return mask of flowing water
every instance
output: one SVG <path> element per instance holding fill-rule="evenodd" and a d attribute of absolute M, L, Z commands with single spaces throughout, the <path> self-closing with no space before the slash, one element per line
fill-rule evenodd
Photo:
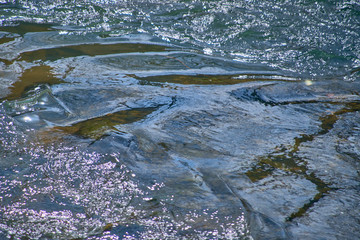
<path fill-rule="evenodd" d="M 72 0 L 44 1 L 0 0 L 0 239 L 337 239 L 360 239 L 360 3 L 354 0 L 329 1 L 303 0 L 288 1 L 176 0 Z"/>

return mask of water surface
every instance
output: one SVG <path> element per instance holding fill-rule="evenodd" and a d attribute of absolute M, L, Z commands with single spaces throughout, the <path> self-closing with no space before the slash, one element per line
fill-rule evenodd
<path fill-rule="evenodd" d="M 355 1 L 242 1 L 86 1 L 20 1 L 0 1 L 0 238 L 9 239 L 321 239 L 360 239 L 359 171 L 360 143 L 360 70 L 360 5 Z"/>

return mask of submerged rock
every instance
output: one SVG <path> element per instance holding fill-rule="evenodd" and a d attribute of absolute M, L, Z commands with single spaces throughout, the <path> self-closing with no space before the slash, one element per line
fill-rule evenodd
<path fill-rule="evenodd" d="M 257 87 L 246 88 L 242 88 L 232 91 L 232 95 L 241 100 L 258 101 L 262 103 L 271 105 L 292 104 L 308 103 L 327 102 L 332 103 L 360 101 L 360 84 L 356 82 L 336 82 L 332 81 L 326 82 L 327 81 L 319 82 L 305 82 L 298 82 L 276 83 L 266 85 Z"/>

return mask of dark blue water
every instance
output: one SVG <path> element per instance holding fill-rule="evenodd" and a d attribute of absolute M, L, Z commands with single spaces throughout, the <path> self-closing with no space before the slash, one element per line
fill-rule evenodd
<path fill-rule="evenodd" d="M 356 1 L 155 1 L 86 1 L 42 1 L 0 0 L 0 239 L 355 239 L 360 238 L 360 144 L 360 4 Z"/>

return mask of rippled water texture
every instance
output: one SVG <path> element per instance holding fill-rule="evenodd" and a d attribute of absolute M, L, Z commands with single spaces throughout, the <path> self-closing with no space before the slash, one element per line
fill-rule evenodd
<path fill-rule="evenodd" d="M 172 1 L 20 1 L 0 0 L 0 239 L 360 239 L 360 112 L 360 5 L 355 1 Z"/>

